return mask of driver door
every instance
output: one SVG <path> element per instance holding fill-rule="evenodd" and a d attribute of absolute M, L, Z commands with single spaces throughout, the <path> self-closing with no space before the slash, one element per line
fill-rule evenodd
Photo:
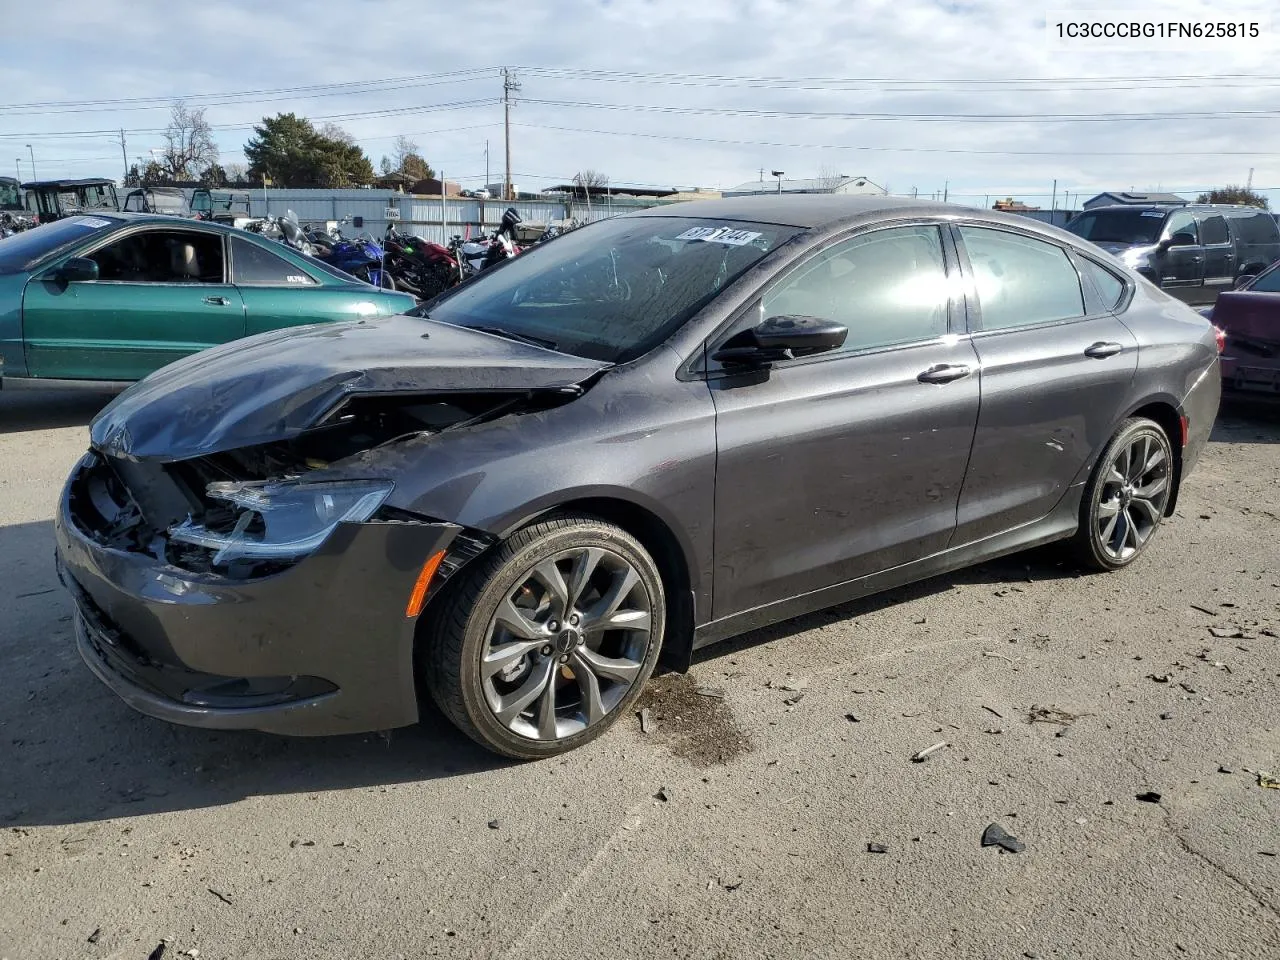
<path fill-rule="evenodd" d="M 963 298 L 951 295 L 959 266 L 937 223 L 879 229 L 835 241 L 772 283 L 712 347 L 773 315 L 800 314 L 838 321 L 850 330 L 843 348 L 777 363 L 762 372 L 712 368 L 708 381 L 716 408 L 717 452 L 715 527 L 714 617 L 719 618 L 871 574 L 946 549 L 956 528 L 957 508 L 979 410 L 979 364 L 965 329 Z"/>
<path fill-rule="evenodd" d="M 1204 281 L 1204 250 L 1200 243 L 1198 226 L 1193 214 L 1177 210 L 1169 216 L 1161 237 L 1162 242 L 1170 241 L 1177 235 L 1188 234 L 1194 241 L 1190 244 L 1168 246 L 1163 253 L 1160 272 L 1161 286 L 1171 288 L 1201 286 Z"/>
<path fill-rule="evenodd" d="M 120 381 L 135 381 L 181 357 L 245 335 L 244 303 L 237 289 L 227 282 L 223 236 L 197 230 L 144 228 L 119 236 L 85 255 L 99 265 L 98 281 L 63 283 L 52 269 L 28 281 L 23 298 L 23 335 L 29 375 L 42 378 Z"/>

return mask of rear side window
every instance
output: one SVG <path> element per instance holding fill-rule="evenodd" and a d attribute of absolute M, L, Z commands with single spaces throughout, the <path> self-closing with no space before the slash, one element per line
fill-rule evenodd
<path fill-rule="evenodd" d="M 1125 293 L 1125 283 L 1111 272 L 1089 259 L 1082 256 L 1079 260 L 1083 274 L 1088 276 L 1098 290 L 1103 304 L 1109 310 L 1115 308 Z"/>
<path fill-rule="evenodd" d="M 1260 212 L 1256 214 L 1233 217 L 1235 231 L 1242 242 L 1251 244 L 1260 243 L 1274 243 L 1280 240 L 1280 236 L 1275 219 L 1269 213 Z"/>
<path fill-rule="evenodd" d="M 878 230 L 836 244 L 804 264 L 763 297 L 762 316 L 797 315 L 820 317 L 844 324 L 849 332 L 842 350 L 846 352 L 930 339 L 944 335 L 948 328 L 948 294 L 944 255 L 938 226 L 916 226 Z"/>
<path fill-rule="evenodd" d="M 1203 244 L 1210 245 L 1230 243 L 1230 238 L 1226 222 L 1224 217 L 1218 215 L 1205 218 L 1201 225 Z"/>
<path fill-rule="evenodd" d="M 1065 251 L 1054 244 L 1008 232 L 981 227 L 961 226 L 960 230 L 973 270 L 981 311 L 983 330 L 1007 329 L 1085 316 L 1083 295 L 1078 274 Z"/>
<path fill-rule="evenodd" d="M 316 281 L 293 264 L 250 241 L 237 237 L 232 237 L 233 283 L 251 285 L 298 286 L 313 285 Z"/>

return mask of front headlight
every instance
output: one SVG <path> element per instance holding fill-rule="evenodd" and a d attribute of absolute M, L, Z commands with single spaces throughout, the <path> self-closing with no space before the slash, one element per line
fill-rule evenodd
<path fill-rule="evenodd" d="M 241 558 L 284 561 L 297 560 L 318 548 L 341 522 L 364 522 L 379 508 L 393 489 L 393 482 L 376 480 L 364 481 L 309 482 L 307 481 L 214 482 L 205 487 L 208 496 L 237 508 L 232 517 L 196 523 L 190 518 L 168 530 L 172 540 L 214 550 L 214 564 L 227 563 Z"/>

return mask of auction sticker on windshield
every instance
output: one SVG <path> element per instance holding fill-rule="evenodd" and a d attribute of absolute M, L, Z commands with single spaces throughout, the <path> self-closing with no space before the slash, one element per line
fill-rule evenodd
<path fill-rule="evenodd" d="M 756 232 L 741 230 L 735 230 L 725 227 L 692 227 L 675 237 L 676 240 L 692 240 L 721 243 L 729 245 L 741 246 L 746 245 L 762 236 L 761 232 Z"/>

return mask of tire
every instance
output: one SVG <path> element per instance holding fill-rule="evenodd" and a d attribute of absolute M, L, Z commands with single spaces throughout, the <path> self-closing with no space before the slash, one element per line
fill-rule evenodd
<path fill-rule="evenodd" d="M 1144 552 L 1158 530 L 1176 482 L 1175 467 L 1170 439 L 1162 428 L 1152 420 L 1137 417 L 1126 419 L 1104 449 L 1085 488 L 1080 509 L 1080 524 L 1071 546 L 1077 559 L 1088 568 L 1100 571 L 1116 570 L 1128 566 Z"/>
<path fill-rule="evenodd" d="M 389 271 L 384 268 L 380 273 L 380 285 L 382 289 L 396 291 L 396 283 Z"/>
<path fill-rule="evenodd" d="M 529 760 L 559 755 L 594 740 L 625 714 L 639 696 L 659 657 L 666 617 L 665 597 L 658 567 L 639 542 L 621 528 L 587 515 L 559 515 L 527 526 L 483 556 L 426 609 L 418 678 L 445 715 L 463 732 L 493 752 L 512 759 Z"/>

